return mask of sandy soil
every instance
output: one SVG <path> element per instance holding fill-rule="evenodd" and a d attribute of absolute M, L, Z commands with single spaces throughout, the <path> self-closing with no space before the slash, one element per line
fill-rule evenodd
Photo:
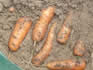
<path fill-rule="evenodd" d="M 30 64 L 27 63 L 31 61 L 30 60 L 29 58 L 31 57 L 30 50 L 31 52 L 30 48 L 34 46 L 32 46 L 33 40 L 32 42 L 31 35 L 32 29 L 37 20 L 38 19 L 39 19 L 41 9 L 46 8 L 49 6 L 53 5 L 56 6 L 55 16 L 49 26 L 51 26 L 52 23 L 56 21 L 58 24 L 56 33 L 57 33 L 61 26 L 63 21 L 66 16 L 66 15 L 69 10 L 73 10 L 74 11 L 73 18 L 73 24 L 72 22 L 73 27 L 72 32 L 70 36 L 70 38 L 66 45 L 65 45 L 60 44 L 55 41 L 54 40 L 54 44 L 53 49 L 50 55 L 47 60 L 46 59 L 44 63 L 45 65 L 48 61 L 57 60 L 61 60 L 65 59 L 76 58 L 76 56 L 73 56 L 73 52 L 72 50 L 75 43 L 78 39 L 79 39 L 83 40 L 85 44 L 88 51 L 90 52 L 87 57 L 84 58 L 87 60 L 87 66 L 85 70 L 92 70 L 93 64 L 93 56 L 92 52 L 93 48 L 93 29 L 93 0 L 0 0 L 0 51 L 2 51 L 7 57 L 9 52 L 11 53 L 10 56 L 9 60 L 13 61 L 14 63 L 18 65 L 24 70 L 48 70 L 47 68 L 43 68 L 41 67 L 37 68 L 37 69 Z M 13 29 L 17 19 L 22 16 L 30 16 L 32 18 L 33 24 L 32 28 L 31 29 L 25 39 L 21 45 L 19 50 L 16 52 L 10 52 L 8 48 L 8 43 L 9 37 Z M 40 50 L 44 42 L 44 40 L 38 44 L 37 50 Z M 13 13 L 9 12 L 9 7 L 11 7 L 12 5 L 15 9 L 15 11 Z M 91 66 L 92 64 L 92 68 Z"/>

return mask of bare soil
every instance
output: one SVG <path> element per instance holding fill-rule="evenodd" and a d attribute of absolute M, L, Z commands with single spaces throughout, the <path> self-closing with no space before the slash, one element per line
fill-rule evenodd
<path fill-rule="evenodd" d="M 77 57 L 73 55 L 73 48 L 75 43 L 78 39 L 82 40 L 85 44 L 86 48 L 89 52 L 89 54 L 85 57 L 84 57 L 87 61 L 87 66 L 85 70 L 92 70 L 93 68 L 93 53 L 92 55 L 93 49 L 93 30 L 93 0 L 0 0 L 0 51 L 2 51 L 8 58 L 8 53 L 10 53 L 10 55 L 9 60 L 10 60 L 19 66 L 24 70 L 47 70 L 49 69 L 40 67 L 36 68 L 33 66 L 32 66 L 29 57 L 30 59 L 31 55 L 30 52 L 33 51 L 29 49 L 33 47 L 33 45 L 32 47 L 33 42 L 31 38 L 32 38 L 32 29 L 37 20 L 38 20 L 41 13 L 40 13 L 43 8 L 47 8 L 49 6 L 55 6 L 56 8 L 55 15 L 49 26 L 50 29 L 51 24 L 55 22 L 55 20 L 58 24 L 57 28 L 56 33 L 58 32 L 61 26 L 62 25 L 68 11 L 72 10 L 74 11 L 73 16 L 72 28 L 72 32 L 68 41 L 66 45 L 63 45 L 56 42 L 56 40 L 55 39 L 53 49 L 49 57 L 45 60 L 44 64 L 45 64 L 50 61 L 57 60 L 72 59 L 77 58 Z M 20 49 L 16 52 L 10 52 L 8 47 L 8 43 L 10 35 L 18 18 L 22 17 L 20 16 L 30 16 L 33 22 L 32 28 L 31 29 L 25 38 L 23 42 L 20 47 Z M 46 36 L 44 40 L 40 42 L 39 43 L 36 49 L 39 51 L 43 44 L 47 36 L 47 33 Z M 15 9 L 15 11 L 11 13 L 9 10 L 9 9 L 12 5 Z M 31 64 L 28 64 L 29 63 Z"/>

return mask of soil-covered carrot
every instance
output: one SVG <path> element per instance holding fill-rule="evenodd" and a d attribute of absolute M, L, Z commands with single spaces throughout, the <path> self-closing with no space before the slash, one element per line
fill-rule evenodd
<path fill-rule="evenodd" d="M 74 48 L 74 53 L 73 51 L 74 55 L 80 56 L 83 56 L 84 55 L 86 51 L 85 46 L 83 42 L 84 41 L 78 40 L 75 45 Z"/>
<path fill-rule="evenodd" d="M 48 68 L 52 70 L 84 70 L 86 66 L 86 62 L 83 60 L 74 60 L 68 59 L 70 60 L 57 61 L 49 62 L 47 65 Z"/>
<path fill-rule="evenodd" d="M 57 35 L 57 41 L 60 43 L 65 44 L 69 38 L 71 31 L 72 18 L 72 12 L 71 10 L 68 14 L 68 15 L 65 20 L 60 30 Z"/>
<path fill-rule="evenodd" d="M 41 14 L 42 14 L 40 17 L 40 18 L 35 25 L 32 32 L 32 37 L 33 41 L 40 42 L 38 41 L 43 40 L 44 37 L 47 30 L 48 30 L 48 26 L 54 15 L 55 8 L 51 6 L 45 9 L 43 9 Z"/>
<path fill-rule="evenodd" d="M 52 24 L 52 25 L 49 32 L 48 31 L 48 36 L 43 46 L 43 47 L 38 54 L 35 55 L 32 59 L 32 63 L 36 66 L 40 66 L 41 63 L 44 62 L 44 61 L 49 55 L 51 51 L 53 46 L 53 42 L 55 34 L 56 26 L 57 23 L 56 23 Z"/>
<path fill-rule="evenodd" d="M 15 25 L 13 32 L 11 34 L 8 45 L 10 50 L 13 51 L 17 51 L 20 45 L 24 39 L 30 29 L 30 28 L 32 24 L 32 22 L 30 18 L 25 16 L 20 18 L 19 18 Z"/>

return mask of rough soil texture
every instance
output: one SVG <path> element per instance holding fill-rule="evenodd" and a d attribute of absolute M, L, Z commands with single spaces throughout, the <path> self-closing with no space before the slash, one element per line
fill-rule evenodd
<path fill-rule="evenodd" d="M 73 27 L 72 32 L 70 36 L 70 38 L 66 45 L 65 45 L 60 44 L 55 41 L 54 40 L 54 44 L 53 49 L 50 55 L 47 60 L 45 60 L 44 64 L 45 64 L 50 61 L 56 60 L 60 60 L 73 58 L 77 58 L 77 57 L 73 55 L 73 51 L 72 50 L 75 43 L 78 39 L 83 40 L 85 44 L 88 51 L 90 52 L 85 58 L 87 61 L 87 66 L 85 70 L 92 70 L 93 68 L 93 0 L 0 0 L 0 51 L 2 51 L 8 58 L 8 53 L 10 53 L 9 61 L 10 60 L 14 62 L 14 63 L 18 65 L 24 70 L 49 70 L 46 68 L 41 68 L 43 67 L 36 68 L 30 64 L 28 63 L 32 60 L 28 59 L 31 57 L 30 50 L 31 52 L 30 48 L 32 48 L 33 40 L 32 42 L 31 35 L 32 29 L 34 25 L 39 18 L 41 9 L 46 8 L 49 6 L 56 6 L 55 16 L 54 17 L 52 21 L 49 26 L 50 27 L 52 23 L 56 21 L 58 24 L 56 32 L 57 33 L 61 26 L 64 19 L 65 18 L 68 11 L 72 10 L 74 11 L 73 16 L 73 21 L 72 23 Z M 10 52 L 8 48 L 8 43 L 9 37 L 13 29 L 15 24 L 16 24 L 16 20 L 22 16 L 30 16 L 33 22 L 33 25 L 31 29 L 27 35 L 25 39 L 21 45 L 19 50 L 16 52 Z M 37 50 L 40 50 L 45 40 L 42 40 L 38 45 Z M 15 11 L 13 13 L 9 12 L 9 7 L 11 7 L 12 5 L 15 9 Z M 47 35 L 46 36 L 47 38 Z"/>

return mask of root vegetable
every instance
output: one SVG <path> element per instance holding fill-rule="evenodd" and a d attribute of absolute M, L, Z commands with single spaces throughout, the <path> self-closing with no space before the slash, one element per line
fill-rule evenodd
<path fill-rule="evenodd" d="M 86 62 L 83 60 L 66 60 L 62 61 L 57 61 L 49 62 L 47 65 L 48 68 L 52 70 L 84 70 L 86 66 Z"/>
<path fill-rule="evenodd" d="M 86 50 L 84 46 L 85 46 L 83 42 L 79 40 L 78 40 L 75 45 L 74 48 L 74 55 L 81 56 L 83 56 L 85 54 Z"/>
<path fill-rule="evenodd" d="M 38 65 L 42 64 L 43 61 L 44 63 L 44 61 L 49 55 L 51 51 L 52 50 L 54 37 L 55 35 L 56 23 L 54 23 L 51 27 L 49 33 L 48 31 L 48 36 L 44 44 L 42 49 L 41 49 L 39 53 L 32 58 L 32 63 L 36 66 L 40 66 Z"/>
<path fill-rule="evenodd" d="M 35 25 L 32 32 L 32 37 L 33 41 L 39 42 L 39 41 L 43 40 L 44 37 L 47 30 L 48 30 L 48 26 L 54 15 L 55 8 L 50 6 L 51 7 L 46 8 L 48 9 L 43 9 L 41 14 L 42 14 L 40 17 L 40 18 L 36 24 Z"/>
<path fill-rule="evenodd" d="M 25 16 L 26 17 L 23 17 L 19 18 L 16 24 L 15 25 L 13 32 L 11 34 L 8 45 L 9 45 L 9 49 L 12 51 L 17 51 L 20 45 L 26 36 L 28 32 L 29 31 L 32 24 L 32 22 L 30 18 Z"/>
<path fill-rule="evenodd" d="M 57 35 L 57 41 L 60 43 L 65 44 L 69 38 L 71 31 L 72 18 L 72 12 L 71 10 L 68 14 L 68 15 L 65 20 L 60 30 Z"/>

